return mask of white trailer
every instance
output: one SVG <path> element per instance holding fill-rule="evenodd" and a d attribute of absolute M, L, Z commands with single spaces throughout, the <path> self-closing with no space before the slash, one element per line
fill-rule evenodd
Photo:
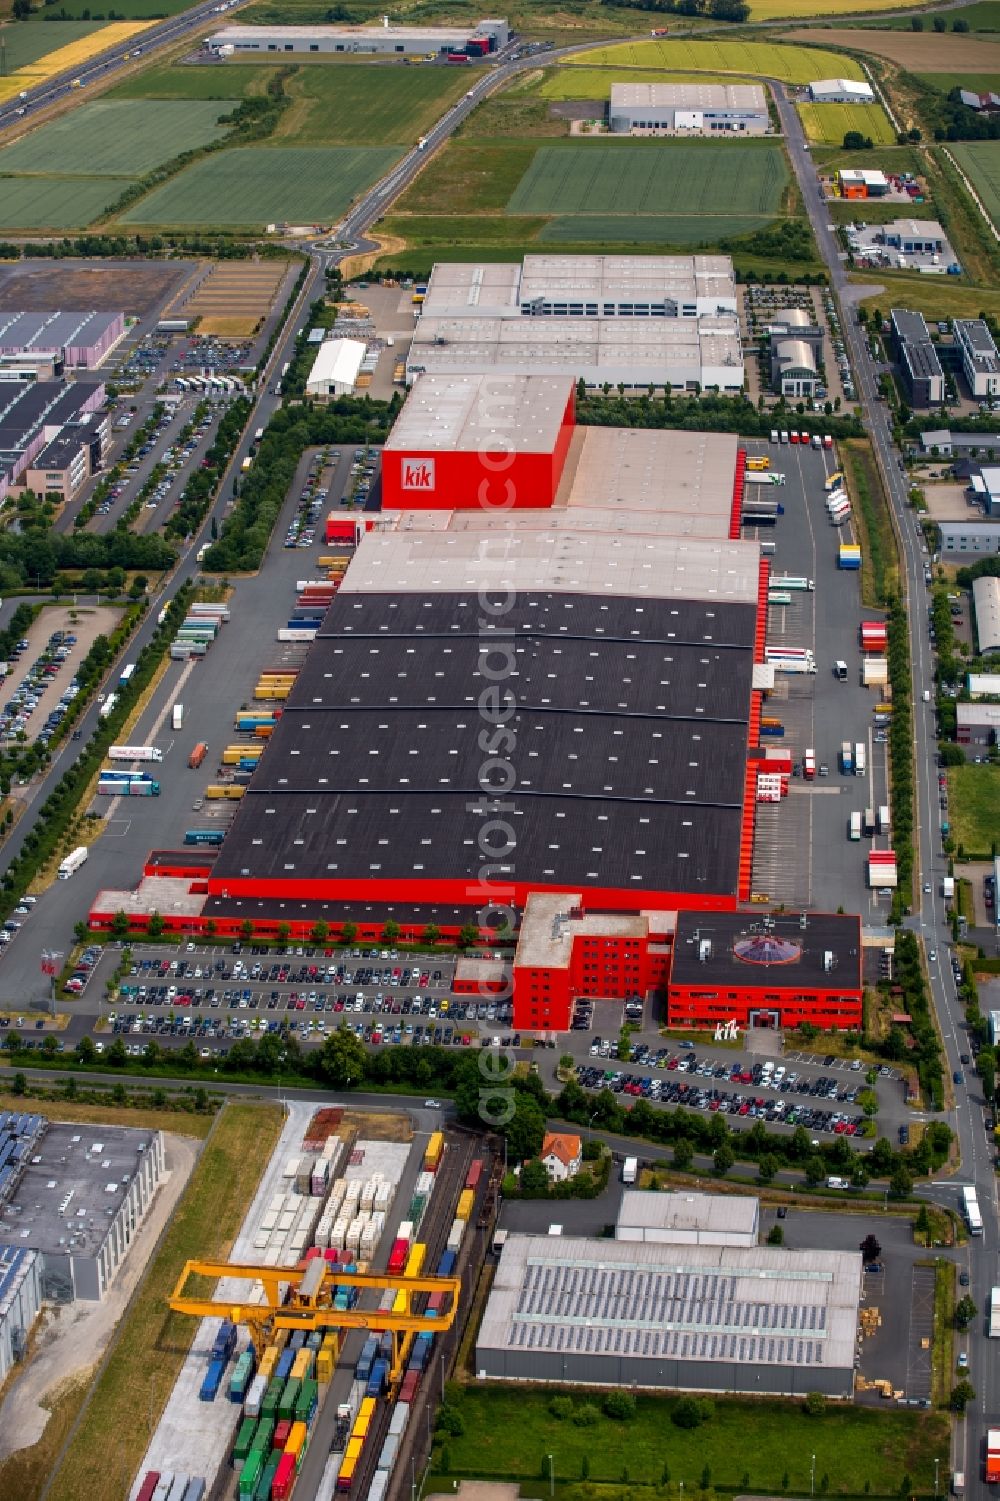
<path fill-rule="evenodd" d="M 989 1338 L 995 1338 L 1000 1337 L 1000 1287 L 994 1286 L 991 1290 L 991 1295 L 989 1319 Z"/>
<path fill-rule="evenodd" d="M 57 878 L 62 879 L 68 879 L 87 862 L 89 852 L 87 847 L 81 846 L 72 851 L 60 864 L 57 871 Z"/>
<path fill-rule="evenodd" d="M 113 761 L 157 762 L 162 761 L 162 751 L 156 747 L 133 745 L 112 745 L 108 751 L 108 758 Z"/>
<path fill-rule="evenodd" d="M 174 731 L 179 731 L 183 726 L 184 709 L 183 704 L 178 702 L 173 705 L 172 712 L 172 727 Z"/>

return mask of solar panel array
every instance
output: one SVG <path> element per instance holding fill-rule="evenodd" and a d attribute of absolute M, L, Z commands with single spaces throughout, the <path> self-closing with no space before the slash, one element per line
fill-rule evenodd
<path fill-rule="evenodd" d="M 12 1112 L 0 1112 L 0 1203 L 6 1202 L 13 1193 L 23 1174 L 24 1169 L 47 1125 L 47 1120 L 43 1116 Z"/>
<path fill-rule="evenodd" d="M 722 1270 L 650 1269 L 527 1262 L 509 1334 L 509 1347 L 608 1355 L 810 1365 L 823 1365 L 828 1312 L 823 1303 L 764 1300 L 739 1295 L 741 1277 Z"/>

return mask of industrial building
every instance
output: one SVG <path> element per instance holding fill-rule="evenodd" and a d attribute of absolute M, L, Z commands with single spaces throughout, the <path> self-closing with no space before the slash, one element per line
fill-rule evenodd
<path fill-rule="evenodd" d="M 956 742 L 972 754 L 980 754 L 1000 743 L 1000 704 L 980 701 L 976 702 L 957 702 L 956 707 Z"/>
<path fill-rule="evenodd" d="M 736 1246 L 753 1247 L 757 1245 L 759 1234 L 759 1200 L 753 1196 L 712 1194 L 682 1190 L 674 1192 L 660 1192 L 626 1189 L 622 1195 L 615 1231 L 616 1241 L 653 1243 L 667 1245 Z"/>
<path fill-rule="evenodd" d="M 40 1258 L 36 1251 L 23 1247 L 0 1246 L 0 1385 L 4 1382 L 15 1364 L 23 1358 L 30 1334 L 41 1307 L 42 1295 Z"/>
<path fill-rule="evenodd" d="M 421 305 L 422 316 L 458 318 L 573 318 L 575 328 L 584 318 L 698 318 L 738 313 L 732 258 L 721 255 L 531 255 L 524 256 L 523 263 L 435 263 Z"/>
<path fill-rule="evenodd" d="M 875 98 L 874 91 L 870 84 L 851 79 L 834 78 L 811 82 L 808 86 L 808 94 L 812 101 L 822 103 L 873 103 Z"/>
<path fill-rule="evenodd" d="M 743 1246 L 669 1245 L 510 1233 L 505 1242 L 476 1341 L 475 1368 L 477 1379 L 554 1383 L 628 1390 L 637 1388 L 795 1396 L 817 1391 L 848 1401 L 852 1396 L 862 1265 L 859 1253 Z"/>
<path fill-rule="evenodd" d="M 491 375 L 422 375 L 414 384 L 381 454 L 383 508 L 550 507 L 554 499 L 574 426 L 575 385 L 571 377 L 527 376 L 503 372 Z"/>
<path fill-rule="evenodd" d="M 962 367 L 972 395 L 977 398 L 994 397 L 1000 394 L 1000 354 L 987 324 L 982 319 L 955 319 L 952 326 L 955 344 L 961 353 Z"/>
<path fill-rule="evenodd" d="M 68 384 L 60 381 L 0 381 L 0 502 L 9 492 L 28 485 L 30 470 L 39 489 L 50 489 L 47 476 L 53 474 L 52 490 L 65 491 L 66 474 L 78 476 L 99 469 L 110 435 L 110 419 L 101 410 L 105 401 L 105 388 L 101 381 L 76 380 Z M 49 455 L 58 462 L 53 468 L 39 468 L 48 447 L 62 435 L 85 450 L 82 471 L 71 448 L 63 445 Z"/>
<path fill-rule="evenodd" d="M 692 82 L 688 83 L 612 83 L 608 113 L 609 128 L 614 133 L 634 135 L 764 135 L 770 126 L 765 90 L 761 84 Z"/>
<path fill-rule="evenodd" d="M 1000 462 L 1000 434 L 989 434 L 970 432 L 951 431 L 946 428 L 921 432 L 919 440 L 921 453 L 927 457 L 958 457 L 968 460 L 983 458 Z"/>
<path fill-rule="evenodd" d="M 76 312 L 52 311 L 43 312 L 0 311 L 0 358 L 21 356 L 47 358 L 55 362 L 54 376 L 70 368 L 95 369 L 124 335 L 126 324 L 124 311 L 88 311 Z"/>
<path fill-rule="evenodd" d="M 937 353 L 922 313 L 894 307 L 891 312 L 892 343 L 901 377 L 911 406 L 922 407 L 941 404 L 945 396 L 945 376 Z"/>
<path fill-rule="evenodd" d="M 772 382 L 774 389 L 785 398 L 811 398 L 815 393 L 819 380 L 815 348 L 811 342 L 796 338 L 772 340 L 771 347 Z"/>
<path fill-rule="evenodd" d="M 977 645 L 980 655 L 1000 651 L 1000 577 L 987 576 L 973 580 L 972 590 Z"/>
<path fill-rule="evenodd" d="M 966 677 L 966 684 L 971 700 L 994 697 L 1000 699 L 1000 673 L 968 673 Z"/>
<path fill-rule="evenodd" d="M 904 255 L 950 254 L 950 246 L 940 222 L 932 220 L 897 219 L 885 223 L 880 232 L 884 244 L 897 250 Z"/>
<path fill-rule="evenodd" d="M 845 1030 L 861 1026 L 863 953 L 860 917 L 854 915 L 716 912 L 706 916 L 683 910 L 677 915 L 668 982 L 668 1014 L 671 1026 L 684 1027 L 791 1028 L 807 1021 L 822 1028 Z"/>
<path fill-rule="evenodd" d="M 105 1126 L 82 1126 L 51 1123 L 32 1155 L 12 1196 L 0 1206 L 0 1245 L 18 1245 L 40 1253 L 44 1282 L 77 1299 L 99 1301 L 108 1289 L 150 1205 L 164 1170 L 164 1150 L 161 1132 Z"/>
<path fill-rule="evenodd" d="M 841 197 L 850 200 L 864 200 L 883 197 L 889 192 L 890 186 L 889 180 L 881 170 L 842 168 L 837 170 L 836 179 Z"/>
<path fill-rule="evenodd" d="M 363 341 L 347 338 L 332 338 L 321 343 L 306 383 L 306 396 L 322 399 L 353 394 L 366 353 L 367 347 Z"/>
<path fill-rule="evenodd" d="M 238 25 L 225 26 L 207 38 L 204 45 L 213 53 L 232 48 L 232 54 L 257 53 L 292 53 L 400 55 L 407 56 L 433 54 L 462 53 L 470 57 L 481 56 L 502 50 L 509 40 L 509 26 L 505 19 L 486 19 L 465 27 L 428 24 L 417 26 L 385 23 L 381 25 L 258 26 Z"/>
<path fill-rule="evenodd" d="M 952 521 L 942 520 L 938 521 L 939 549 L 942 555 L 963 556 L 990 556 L 1000 554 L 1000 520 L 980 519 L 973 512 L 970 518 Z"/>

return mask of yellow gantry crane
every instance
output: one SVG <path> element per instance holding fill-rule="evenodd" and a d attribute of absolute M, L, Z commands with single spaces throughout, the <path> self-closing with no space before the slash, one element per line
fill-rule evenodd
<path fill-rule="evenodd" d="M 405 1355 L 412 1336 L 419 1332 L 440 1332 L 450 1327 L 456 1315 L 461 1284 L 457 1277 L 415 1276 L 385 1272 L 347 1273 L 317 1255 L 302 1270 L 204 1260 L 187 1261 L 167 1302 L 173 1311 L 196 1317 L 228 1317 L 233 1323 L 247 1327 L 259 1358 L 275 1330 L 342 1328 L 390 1331 L 393 1339 L 392 1383 L 401 1379 Z M 405 1292 L 407 1311 L 391 1312 L 356 1307 L 346 1310 L 333 1308 L 337 1288 L 347 1286 L 363 1290 Z M 199 1288 L 195 1293 L 185 1291 L 191 1278 L 249 1284 L 243 1295 L 212 1298 L 212 1289 Z M 413 1293 L 444 1294 L 440 1310 L 428 1316 L 412 1312 Z"/>

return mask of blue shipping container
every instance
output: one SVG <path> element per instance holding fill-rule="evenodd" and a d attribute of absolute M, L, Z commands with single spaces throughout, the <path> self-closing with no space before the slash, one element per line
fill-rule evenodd
<path fill-rule="evenodd" d="M 274 1370 L 274 1379 L 284 1382 L 288 1379 L 294 1360 L 294 1352 L 287 1348 L 280 1354 Z"/>
<path fill-rule="evenodd" d="M 449 1276 L 453 1274 L 456 1258 L 456 1253 L 452 1250 L 446 1250 L 441 1257 L 437 1270 L 437 1275 L 444 1276 Z"/>
<path fill-rule="evenodd" d="M 386 1389 L 388 1374 L 388 1363 L 385 1359 L 381 1358 L 374 1362 L 367 1384 L 366 1397 L 378 1399 Z"/>
<path fill-rule="evenodd" d="M 288 1344 L 288 1349 L 297 1353 L 303 1346 L 305 1342 L 305 1333 L 301 1330 L 295 1330 L 291 1332 Z"/>
<path fill-rule="evenodd" d="M 209 1365 L 200 1389 L 199 1398 L 202 1401 L 210 1402 L 215 1400 L 224 1374 L 225 1364 L 224 1360 L 212 1360 Z"/>
<path fill-rule="evenodd" d="M 372 1335 L 367 1338 L 364 1345 L 356 1367 L 355 1380 L 367 1382 L 371 1374 L 373 1364 L 378 1352 L 378 1341 L 376 1336 Z"/>

